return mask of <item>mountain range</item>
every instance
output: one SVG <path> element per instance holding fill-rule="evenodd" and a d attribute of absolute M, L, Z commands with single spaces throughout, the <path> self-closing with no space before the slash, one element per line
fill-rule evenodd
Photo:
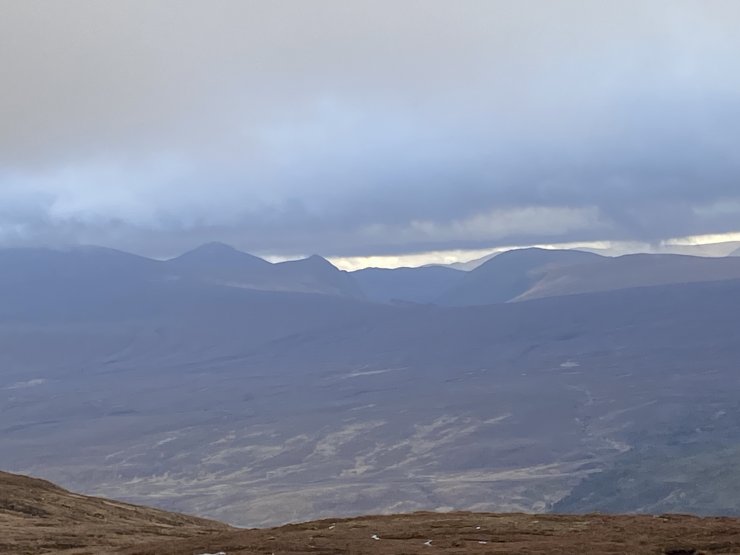
<path fill-rule="evenodd" d="M 740 258 L 709 259 L 676 255 L 634 255 L 612 258 L 585 252 L 526 249 L 500 254 L 471 272 L 440 268 L 342 272 L 318 257 L 274 265 L 221 245 L 209 245 L 165 262 L 100 248 L 2 250 L 0 258 L 0 468 L 43 476 L 78 490 L 248 526 L 271 525 L 314 518 L 424 510 L 685 512 L 740 515 L 740 404 L 736 401 L 740 286 Z"/>
<path fill-rule="evenodd" d="M 537 298 L 665 284 L 740 279 L 740 257 L 732 256 L 716 258 L 666 254 L 641 254 L 607 257 L 584 251 L 529 248 L 512 250 L 496 255 L 468 272 L 442 266 L 388 269 L 368 268 L 351 272 L 341 271 L 319 255 L 275 264 L 220 243 L 209 243 L 170 260 L 160 261 L 101 247 L 82 247 L 59 250 L 37 248 L 0 250 L 0 295 L 29 299 L 42 293 L 38 300 L 46 303 L 49 295 L 63 295 L 81 287 L 100 291 L 123 290 L 145 284 L 163 286 L 219 286 L 251 290 L 294 293 L 312 293 L 384 303 L 395 302 L 431 303 L 449 306 L 483 305 Z M 5 306 L 6 311 L 13 303 L 11 299 Z"/>

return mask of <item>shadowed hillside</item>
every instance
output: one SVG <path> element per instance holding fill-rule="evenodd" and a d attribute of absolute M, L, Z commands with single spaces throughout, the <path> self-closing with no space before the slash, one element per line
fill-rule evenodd
<path fill-rule="evenodd" d="M 519 300 L 604 291 L 670 284 L 704 282 L 740 279 L 740 258 L 736 257 L 710 258 L 681 255 L 668 255 L 635 254 L 612 258 L 604 258 L 582 265 L 550 268 L 534 286 L 514 299 Z"/>
<path fill-rule="evenodd" d="M 369 300 L 380 302 L 386 302 L 398 300 L 423 303 L 434 302 L 446 291 L 457 286 L 466 276 L 466 272 L 442 266 L 425 266 L 427 267 L 386 269 L 380 268 L 369 268 L 352 272 L 365 296 Z"/>
<path fill-rule="evenodd" d="M 490 304 L 510 301 L 524 294 L 537 284 L 548 272 L 557 268 L 573 266 L 598 260 L 603 257 L 592 253 L 569 250 L 552 250 L 536 248 L 528 248 L 505 252 L 492 258 L 468 273 L 460 284 L 441 295 L 438 300 L 440 304 L 459 306 Z"/>
<path fill-rule="evenodd" d="M 705 257 L 670 254 L 638 254 L 615 257 L 607 257 L 585 252 L 566 250 L 552 250 L 532 248 L 508 251 L 497 256 L 468 273 L 461 281 L 439 297 L 438 302 L 443 305 L 464 306 L 491 304 L 540 298 L 661 285 L 740 279 L 740 257 Z"/>

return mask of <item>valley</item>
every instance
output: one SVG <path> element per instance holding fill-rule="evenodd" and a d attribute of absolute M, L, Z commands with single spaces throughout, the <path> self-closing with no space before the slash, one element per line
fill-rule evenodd
<path fill-rule="evenodd" d="M 740 442 L 736 368 L 739 283 L 732 280 L 654 286 L 471 307 L 376 303 L 344 296 L 256 290 L 191 280 L 141 281 L 128 277 L 113 289 L 79 287 L 77 279 L 56 285 L 67 290 L 44 305 L 3 306 L 0 336 L 4 372 L 0 389 L 0 467 L 43 476 L 72 489 L 217 519 L 241 526 L 268 526 L 316 518 L 426 510 L 521 511 L 688 511 L 704 514 L 740 514 L 740 496 L 718 496 L 734 480 L 733 465 L 726 465 L 722 480 L 712 479 L 714 453 L 731 459 Z M 656 465 L 667 456 L 682 466 L 660 488 L 604 486 L 604 480 L 652 481 Z"/>

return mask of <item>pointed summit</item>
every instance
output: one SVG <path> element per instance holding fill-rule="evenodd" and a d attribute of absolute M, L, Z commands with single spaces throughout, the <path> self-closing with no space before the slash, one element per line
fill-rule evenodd
<path fill-rule="evenodd" d="M 319 255 L 314 254 L 306 258 L 293 261 L 295 263 L 301 264 L 308 267 L 321 268 L 330 268 L 335 270 L 338 269 L 325 258 Z"/>
<path fill-rule="evenodd" d="M 303 259 L 273 264 L 263 259 L 238 250 L 231 246 L 217 242 L 211 242 L 200 246 L 164 263 L 171 276 L 226 286 L 268 291 L 316 293 L 362 298 L 362 293 L 351 275 L 338 269 L 327 260 L 319 255 L 313 255 Z"/>

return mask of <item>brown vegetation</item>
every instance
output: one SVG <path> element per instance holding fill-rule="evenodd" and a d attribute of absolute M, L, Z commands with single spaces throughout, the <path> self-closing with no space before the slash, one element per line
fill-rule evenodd
<path fill-rule="evenodd" d="M 43 480 L 0 472 L 0 553 L 19 555 L 48 553 L 85 554 L 111 553 L 118 549 L 157 539 L 189 538 L 193 539 L 203 534 L 226 530 L 227 526 L 208 520 L 91 497 L 74 494 Z"/>
<path fill-rule="evenodd" d="M 700 518 L 686 515 L 630 516 L 585 515 L 581 516 L 469 513 L 421 513 L 319 521 L 260 530 L 240 530 L 207 520 L 74 494 L 40 480 L 0 472 L 0 553 L 25 554 L 56 553 L 149 555 L 223 553 L 228 555 L 277 554 L 289 555 L 310 554 L 332 555 L 347 554 L 414 554 L 418 553 L 539 555 L 574 554 L 643 554 L 686 555 L 740 553 L 740 520 L 729 518 Z"/>

